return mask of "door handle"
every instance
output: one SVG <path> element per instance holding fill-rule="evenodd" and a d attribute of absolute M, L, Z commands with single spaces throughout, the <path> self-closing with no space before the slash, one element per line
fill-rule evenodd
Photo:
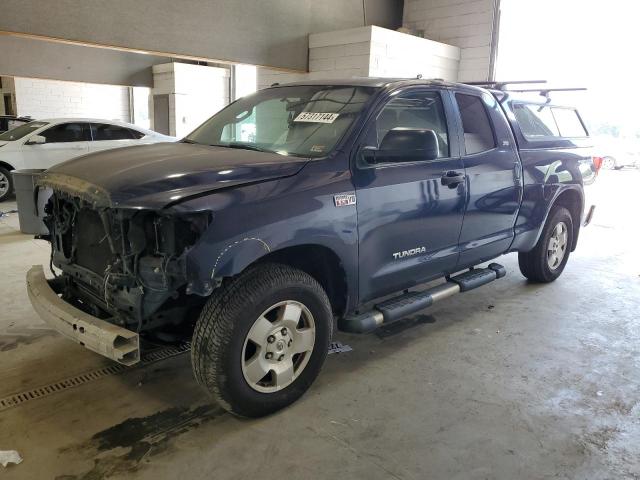
<path fill-rule="evenodd" d="M 464 174 L 458 172 L 452 171 L 447 171 L 441 178 L 441 184 L 450 188 L 455 188 L 458 184 L 463 182 L 466 178 Z"/>

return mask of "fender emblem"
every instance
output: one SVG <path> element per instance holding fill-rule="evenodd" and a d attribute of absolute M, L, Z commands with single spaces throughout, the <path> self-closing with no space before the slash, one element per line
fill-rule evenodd
<path fill-rule="evenodd" d="M 338 195 L 334 195 L 334 202 L 336 207 L 341 207 L 345 206 L 354 205 L 356 204 L 356 195 L 354 194 L 336 194 Z"/>
<path fill-rule="evenodd" d="M 393 258 L 397 260 L 402 258 L 416 255 L 426 253 L 426 247 L 422 246 L 407 250 L 406 250 L 399 252 L 393 253 Z"/>

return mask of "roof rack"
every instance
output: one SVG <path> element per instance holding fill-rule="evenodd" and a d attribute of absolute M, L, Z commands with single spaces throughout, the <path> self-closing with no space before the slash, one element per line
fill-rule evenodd
<path fill-rule="evenodd" d="M 464 82 L 464 84 L 469 85 L 479 86 L 487 88 L 496 89 L 506 93 L 514 92 L 515 93 L 526 93 L 530 92 L 537 93 L 547 99 L 546 103 L 550 103 L 550 92 L 571 91 L 584 91 L 588 89 L 584 87 L 554 88 L 547 88 L 546 86 L 539 88 L 530 88 L 520 89 L 504 88 L 508 85 L 521 84 L 546 84 L 547 80 L 520 80 L 516 81 L 499 81 L 477 82 Z"/>
<path fill-rule="evenodd" d="M 543 84 L 548 82 L 545 80 L 517 80 L 513 81 L 483 81 L 465 82 L 461 82 L 467 85 L 477 86 L 497 89 L 500 90 L 504 90 L 506 85 L 525 84 Z"/>
<path fill-rule="evenodd" d="M 543 96 L 548 96 L 548 92 L 561 91 L 585 91 L 588 89 L 585 87 L 571 87 L 567 88 L 551 88 L 529 89 L 521 89 L 507 90 L 513 92 L 517 92 L 521 93 L 526 92 L 539 92 Z"/>

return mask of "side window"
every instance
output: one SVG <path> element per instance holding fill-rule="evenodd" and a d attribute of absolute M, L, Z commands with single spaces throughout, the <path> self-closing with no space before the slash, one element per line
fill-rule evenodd
<path fill-rule="evenodd" d="M 513 112 L 524 136 L 528 139 L 532 139 L 548 137 L 557 137 L 561 135 L 550 107 L 531 104 L 513 104 Z"/>
<path fill-rule="evenodd" d="M 561 137 L 571 138 L 578 137 L 586 137 L 587 133 L 578 115 L 576 110 L 569 108 L 564 108 L 554 107 L 551 109 Z"/>
<path fill-rule="evenodd" d="M 7 130 L 10 130 L 19 126 L 26 124 L 27 122 L 19 120 L 8 119 L 6 127 L 7 127 Z"/>
<path fill-rule="evenodd" d="M 542 139 L 546 137 L 562 137 L 566 138 L 587 137 L 588 135 L 580 119 L 576 110 L 572 108 L 550 106 L 534 104 L 527 104 L 517 103 L 512 106 L 513 112 L 524 136 L 529 140 Z"/>
<path fill-rule="evenodd" d="M 52 127 L 41 134 L 46 138 L 46 143 L 55 143 L 78 142 L 88 140 L 88 124 L 80 123 L 64 123 Z"/>
<path fill-rule="evenodd" d="M 461 117 L 464 134 L 464 142 L 466 154 L 470 155 L 490 150 L 496 147 L 495 139 L 493 133 L 489 117 L 485 108 L 483 100 L 479 97 L 474 95 L 457 94 L 455 95 Z"/>
<path fill-rule="evenodd" d="M 145 136 L 145 133 L 133 129 L 129 129 L 129 132 L 133 139 L 139 139 Z"/>
<path fill-rule="evenodd" d="M 136 139 L 141 137 L 136 137 L 131 129 L 126 128 L 110 124 L 91 124 L 93 141 L 122 140 Z"/>
<path fill-rule="evenodd" d="M 444 158 L 449 156 L 449 139 L 445 114 L 441 98 L 439 92 L 412 92 L 395 98 L 388 102 L 378 115 L 367 136 L 369 145 L 378 149 L 382 152 L 389 149 L 389 145 L 394 143 L 398 145 L 396 155 L 391 152 L 386 155 L 379 155 L 373 163 L 408 162 L 438 158 Z M 422 155 L 420 151 L 430 151 L 427 155 Z M 402 134 L 410 135 L 402 138 Z M 407 154 L 402 154 L 404 148 Z M 412 150 L 417 153 L 409 154 Z"/>

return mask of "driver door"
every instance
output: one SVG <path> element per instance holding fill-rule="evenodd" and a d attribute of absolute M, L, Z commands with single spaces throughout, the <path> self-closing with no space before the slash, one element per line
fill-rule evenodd
<path fill-rule="evenodd" d="M 69 122 L 55 125 L 38 134 L 46 138 L 46 143 L 42 144 L 31 144 L 27 141 L 22 148 L 23 157 L 26 162 L 27 168 L 37 168 L 48 169 L 54 165 L 78 156 L 88 153 L 89 149 L 90 130 L 88 123 L 76 122 Z"/>
<path fill-rule="evenodd" d="M 437 90 L 413 89 L 395 96 L 386 103 L 367 127 L 356 157 L 354 173 L 357 201 L 359 241 L 359 289 L 360 301 L 365 302 L 453 272 L 458 261 L 458 241 L 462 225 L 466 194 L 463 165 L 459 153 L 457 138 L 451 119 L 455 118 L 450 98 Z M 437 152 L 421 158 L 413 153 L 404 157 L 401 152 L 394 152 L 392 156 L 379 155 L 373 163 L 362 159 L 371 151 L 380 152 L 385 137 L 391 129 L 410 129 L 434 132 L 437 138 Z M 456 181 L 450 182 L 446 177 L 455 177 Z"/>

